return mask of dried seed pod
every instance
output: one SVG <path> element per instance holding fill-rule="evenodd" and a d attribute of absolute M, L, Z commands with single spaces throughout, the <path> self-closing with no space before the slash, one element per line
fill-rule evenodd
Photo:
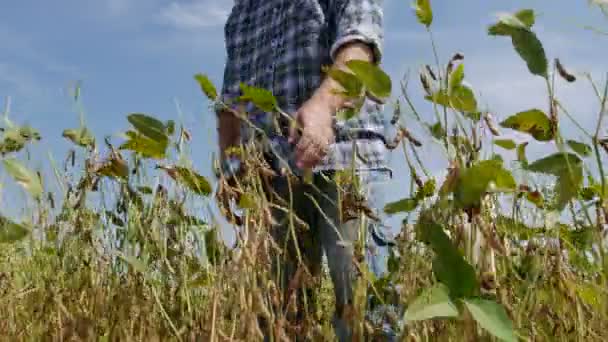
<path fill-rule="evenodd" d="M 555 59 L 556 67 L 560 76 L 567 81 L 571 83 L 576 81 L 576 77 L 568 72 L 561 63 L 558 57 Z"/>
<path fill-rule="evenodd" d="M 431 96 L 432 94 L 431 87 L 429 83 L 428 79 L 424 73 L 420 73 L 420 80 L 423 87 L 423 88 L 427 94 L 427 95 Z"/>
<path fill-rule="evenodd" d="M 451 59 L 448 64 L 447 69 L 447 74 L 449 75 L 453 71 L 455 63 L 464 59 L 464 56 L 460 53 L 456 53 Z"/>
<path fill-rule="evenodd" d="M 430 66 L 429 65 L 425 65 L 425 67 L 427 71 L 431 77 L 434 81 L 437 81 L 437 78 L 434 72 Z"/>
<path fill-rule="evenodd" d="M 483 117 L 485 122 L 491 132 L 494 136 L 500 136 L 500 133 L 496 124 L 494 121 L 493 116 L 488 111 Z"/>
<path fill-rule="evenodd" d="M 401 101 L 397 100 L 393 114 L 393 116 L 390 123 L 392 124 L 390 125 L 396 125 L 399 121 L 399 120 L 401 113 L 401 109 L 400 102 Z"/>

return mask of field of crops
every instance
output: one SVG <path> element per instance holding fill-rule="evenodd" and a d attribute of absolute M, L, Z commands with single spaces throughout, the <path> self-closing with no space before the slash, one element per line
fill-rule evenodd
<path fill-rule="evenodd" d="M 384 102 L 397 134 L 387 144 L 394 153 L 403 153 L 410 176 L 410 191 L 384 208 L 387 215 L 405 217 L 389 265 L 389 274 L 379 280 L 363 271 L 356 284 L 356 300 L 351 314 L 357 337 L 376 336 L 378 328 L 364 319 L 369 296 L 379 303 L 399 303 L 405 311 L 388 317 L 405 341 L 608 341 L 608 236 L 608 178 L 605 170 L 608 160 L 608 74 L 574 73 L 546 50 L 535 30 L 538 17 L 529 8 L 502 16 L 487 30 L 496 40 L 512 45 L 523 67 L 546 84 L 544 107 L 528 108 L 499 119 L 477 101 L 479 90 L 466 83 L 466 57 L 454 51 L 445 62 L 438 57 L 432 33 L 434 13 L 428 0 L 416 0 L 414 13 L 423 30 L 429 31 L 430 48 L 436 59 L 397 81 L 390 79 L 382 69 L 366 63 L 351 64 L 352 75 L 327 70 L 355 105 L 366 94 Z M 287 319 L 300 308 L 282 295 L 271 273 L 272 258 L 280 252 L 270 236 L 271 210 L 290 212 L 290 206 L 272 208 L 261 186 L 272 174 L 258 154 L 247 146 L 236 150 L 248 170 L 236 184 L 226 180 L 218 170 L 216 179 L 207 179 L 194 169 L 187 149 L 193 133 L 176 121 L 163 122 L 147 114 L 128 114 L 123 139 L 96 140 L 87 125 L 65 130 L 62 136 L 74 143 L 74 150 L 60 162 L 51 161 L 52 176 L 44 177 L 28 160 L 28 147 L 38 142 L 45 133 L 11 118 L 7 104 L 2 124 L 0 148 L 5 179 L 16 183 L 26 195 L 26 214 L 18 220 L 0 215 L 0 337 L 4 340 L 47 340 L 106 341 L 123 340 L 250 341 L 263 339 L 259 318 L 265 318 L 276 341 L 288 341 L 295 335 L 332 341 L 333 294 L 328 276 L 316 280 L 302 272 L 292 286 L 315 286 L 322 292 L 312 311 L 298 326 Z M 560 98 L 558 84 L 584 85 L 593 90 L 598 110 L 593 131 L 581 127 Z M 259 107 L 281 114 L 270 92 L 243 86 L 244 96 Z M 363 201 L 344 197 L 340 207 L 351 216 L 372 216 Z M 450 165 L 443 179 L 436 179 L 426 166 L 433 158 L 443 158 Z M 206 75 L 194 76 L 210 103 L 217 101 L 217 90 Z M 237 217 L 226 207 L 209 211 L 210 203 L 227 195 L 236 198 Z M 528 158 L 527 147 L 543 143 L 549 152 L 541 158 Z M 212 218 L 220 212 L 239 224 L 227 228 Z M 353 173 L 344 170 L 337 179 L 338 187 L 353 183 Z M 235 246 L 222 241 L 222 230 L 236 229 Z M 413 88 L 424 91 L 425 107 L 417 106 L 411 94 Z M 433 144 L 443 153 L 431 156 L 419 153 L 424 144 Z M 565 136 L 563 127 L 576 127 L 586 140 Z M 364 270 L 363 246 L 358 244 L 356 261 Z M 595 6 L 608 17 L 608 4 L 598 0 Z M 527 141 L 515 141 L 509 132 L 519 132 Z M 597 42 L 607 43 L 605 34 L 597 30 Z M 338 113 L 347 121 L 357 110 Z M 217 163 L 209 158 L 208 167 L 217 170 Z M 74 100 L 80 102 L 79 89 L 75 89 Z M 517 158 L 506 159 L 508 150 Z M 397 88 L 401 96 L 390 98 Z"/>

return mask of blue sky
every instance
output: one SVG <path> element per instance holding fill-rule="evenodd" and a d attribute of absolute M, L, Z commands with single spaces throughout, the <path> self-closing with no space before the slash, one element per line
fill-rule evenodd
<path fill-rule="evenodd" d="M 0 13 L 0 96 L 12 96 L 12 118 L 18 122 L 27 122 L 41 130 L 45 140 L 34 149 L 44 159 L 50 151 L 59 161 L 71 145 L 60 136 L 63 129 L 78 126 L 78 120 L 67 89 L 77 80 L 82 81 L 87 124 L 102 138 L 104 134 L 115 134 L 128 127 L 125 117 L 130 112 L 145 112 L 164 119 L 182 119 L 194 134 L 195 165 L 205 174 L 209 174 L 209 152 L 215 149 L 215 120 L 192 77 L 197 72 L 207 73 L 219 86 L 224 60 L 223 23 L 233 1 L 223 0 L 68 0 L 45 1 L 20 0 L 5 5 Z M 480 102 L 490 107 L 498 118 L 533 107 L 545 108 L 543 80 L 530 76 L 506 39 L 487 37 L 485 28 L 495 20 L 495 13 L 533 7 L 539 14 L 536 30 L 550 57 L 558 57 L 574 72 L 590 71 L 599 81 L 608 70 L 608 38 L 583 29 L 586 24 L 608 29 L 608 21 L 596 10 L 589 7 L 586 0 L 550 0 L 500 1 L 496 0 L 438 1 L 432 1 L 435 12 L 434 32 L 443 61 L 457 51 L 464 53 L 468 80 L 479 93 Z M 422 64 L 433 61 L 427 34 L 415 20 L 408 0 L 385 0 L 386 33 L 384 67 L 396 81 L 408 70 L 415 72 Z M 573 114 L 590 128 L 599 106 L 585 83 L 579 82 L 572 85 L 560 84 L 559 93 Z M 395 199 L 406 193 L 405 182 L 396 182 L 403 186 L 403 191 L 391 191 L 388 196 Z M 395 165 L 403 165 L 401 155 L 394 155 Z M 418 82 L 412 82 L 413 95 L 418 95 Z M 417 101 L 430 116 L 430 107 Z M 179 117 L 176 102 L 182 110 Z"/>

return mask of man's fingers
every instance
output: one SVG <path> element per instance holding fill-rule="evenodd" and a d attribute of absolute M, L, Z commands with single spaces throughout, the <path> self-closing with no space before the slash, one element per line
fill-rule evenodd
<path fill-rule="evenodd" d="M 311 139 L 305 136 L 301 141 L 297 148 L 296 155 L 297 164 L 299 168 L 311 168 L 317 165 L 319 161 L 323 158 L 325 154 L 322 148 L 316 143 Z"/>

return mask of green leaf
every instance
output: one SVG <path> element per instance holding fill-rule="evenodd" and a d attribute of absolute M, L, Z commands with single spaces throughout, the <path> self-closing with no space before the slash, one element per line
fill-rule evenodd
<path fill-rule="evenodd" d="M 386 205 L 384 209 L 385 213 L 390 214 L 394 214 L 414 211 L 418 205 L 418 200 L 409 198 L 407 199 L 403 199 L 396 202 L 390 203 Z"/>
<path fill-rule="evenodd" d="M 465 112 L 477 112 L 477 102 L 474 93 L 469 87 L 462 85 L 453 88 L 450 96 L 443 90 L 437 92 L 431 95 L 425 96 L 425 99 L 445 107 L 453 108 L 458 111 Z"/>
<path fill-rule="evenodd" d="M 173 120 L 168 120 L 165 126 L 166 131 L 167 135 L 172 136 L 175 132 L 175 121 Z"/>
<path fill-rule="evenodd" d="M 95 138 L 91 132 L 84 126 L 77 129 L 67 129 L 63 131 L 62 136 L 70 140 L 75 144 L 82 147 L 92 147 L 95 143 Z"/>
<path fill-rule="evenodd" d="M 268 112 L 272 112 L 276 110 L 278 106 L 277 101 L 273 94 L 269 90 L 255 87 L 252 87 L 245 84 L 241 83 L 240 88 L 241 86 L 242 95 L 239 100 L 246 101 L 251 101 L 255 106 L 264 111 Z"/>
<path fill-rule="evenodd" d="M 128 140 L 122 144 L 119 148 L 121 150 L 130 150 L 139 154 L 144 157 L 148 158 L 157 159 L 164 159 L 166 155 L 166 150 L 168 146 L 168 140 L 161 141 L 157 141 L 150 139 L 143 135 L 133 131 L 126 132 Z"/>
<path fill-rule="evenodd" d="M 548 74 L 548 61 L 542 44 L 535 34 L 531 29 L 535 22 L 535 16 L 532 10 L 527 9 L 518 12 L 514 15 L 502 15 L 497 24 L 491 26 L 488 31 L 489 34 L 495 36 L 510 36 L 514 47 L 517 52 L 527 64 L 529 71 L 533 74 L 547 78 Z"/>
<path fill-rule="evenodd" d="M 165 125 L 159 120 L 147 115 L 143 114 L 136 113 L 128 115 L 128 120 L 140 134 L 151 140 L 161 143 L 168 141 L 168 138 Z"/>
<path fill-rule="evenodd" d="M 22 224 L 18 224 L 4 217 L 0 217 L 0 243 L 11 244 L 19 241 L 26 237 L 31 231 Z"/>
<path fill-rule="evenodd" d="M 451 300 L 448 293 L 448 288 L 442 284 L 436 284 L 436 285 L 426 290 L 409 305 L 405 313 L 404 318 L 407 321 L 417 321 L 435 318 L 456 317 L 460 314 L 455 304 Z"/>
<path fill-rule="evenodd" d="M 524 30 L 517 30 L 512 35 L 512 42 L 515 49 L 526 63 L 530 72 L 535 75 L 541 76 L 547 78 L 548 76 L 548 62 L 545 51 L 541 42 L 533 32 Z"/>
<path fill-rule="evenodd" d="M 199 84 L 203 92 L 207 97 L 209 100 L 214 101 L 217 99 L 218 95 L 217 91 L 215 87 L 207 75 L 201 74 L 196 74 L 194 77 L 195 79 Z"/>
<path fill-rule="evenodd" d="M 495 302 L 482 299 L 470 298 L 472 299 L 465 299 L 464 302 L 468 310 L 479 325 L 493 335 L 498 338 L 504 341 L 517 341 L 512 323 L 503 306 Z"/>
<path fill-rule="evenodd" d="M 104 163 L 96 172 L 100 175 L 112 178 L 127 179 L 129 176 L 129 168 L 127 162 L 121 158 L 113 157 Z"/>
<path fill-rule="evenodd" d="M 361 60 L 351 60 L 346 62 L 346 66 L 353 72 L 365 87 L 369 93 L 371 93 L 375 98 L 384 99 L 390 97 L 392 89 L 392 83 L 390 77 L 379 67 L 369 62 Z"/>
<path fill-rule="evenodd" d="M 574 140 L 568 140 L 567 143 L 570 148 L 575 152 L 582 157 L 586 157 L 590 156 L 592 152 L 592 148 L 588 145 Z"/>
<path fill-rule="evenodd" d="M 419 22 L 427 27 L 430 27 L 433 21 L 433 14 L 431 5 L 429 0 L 416 0 L 415 7 L 415 11 Z"/>
<path fill-rule="evenodd" d="M 512 150 L 516 148 L 517 147 L 516 143 L 513 140 L 509 139 L 496 139 L 495 141 L 494 139 L 494 144 L 508 150 Z"/>
<path fill-rule="evenodd" d="M 417 226 L 417 235 L 419 240 L 429 245 L 434 252 L 436 256 L 433 262 L 433 270 L 437 280 L 447 286 L 451 297 L 456 298 L 470 297 L 479 291 L 479 284 L 476 275 L 475 269 L 467 262 L 459 251 L 452 243 L 447 235 L 441 226 L 435 223 L 422 223 Z"/>
<path fill-rule="evenodd" d="M 555 188 L 557 195 L 557 209 L 563 210 L 569 201 L 573 198 L 578 195 L 580 189 L 583 182 L 583 175 L 582 160 L 576 154 L 570 153 L 557 153 L 541 159 L 534 162 L 527 167 L 528 171 L 550 174 L 557 177 L 557 182 Z"/>
<path fill-rule="evenodd" d="M 205 196 L 209 195 L 211 193 L 212 189 L 210 184 L 205 177 L 202 176 L 190 168 L 175 166 L 173 167 L 158 167 L 163 169 L 175 180 L 188 188 L 197 194 Z"/>
<path fill-rule="evenodd" d="M 455 89 L 462 86 L 462 83 L 464 79 L 464 64 L 461 63 L 450 75 L 449 84 L 449 90 L 450 88 L 449 94 L 452 94 L 454 89 Z"/>
<path fill-rule="evenodd" d="M 327 74 L 334 80 L 339 83 L 342 88 L 344 88 L 344 92 L 341 94 L 347 97 L 357 97 L 361 95 L 363 90 L 363 84 L 356 75 L 339 69 L 334 67 L 328 69 Z"/>
<path fill-rule="evenodd" d="M 545 113 L 538 109 L 533 109 L 518 113 L 508 118 L 499 124 L 502 127 L 519 131 L 530 135 L 539 141 L 548 141 L 553 140 L 554 136 L 551 121 Z"/>
<path fill-rule="evenodd" d="M 441 140 L 445 136 L 446 132 L 440 122 L 438 122 L 430 126 L 429 127 L 429 128 L 433 137 L 436 139 Z"/>
<path fill-rule="evenodd" d="M 490 190 L 492 184 L 494 187 L 493 191 L 513 191 L 516 187 L 516 183 L 511 173 L 503 167 L 502 162 L 495 160 L 484 160 L 463 171 L 460 176 L 454 192 L 455 199 L 458 204 L 463 207 L 478 206 L 482 197 Z"/>
<path fill-rule="evenodd" d="M 3 163 L 6 170 L 14 179 L 14 180 L 35 198 L 39 198 L 42 194 L 43 190 L 40 178 L 38 176 L 36 173 L 31 171 L 14 158 L 10 158 L 8 159 L 4 159 Z"/>

